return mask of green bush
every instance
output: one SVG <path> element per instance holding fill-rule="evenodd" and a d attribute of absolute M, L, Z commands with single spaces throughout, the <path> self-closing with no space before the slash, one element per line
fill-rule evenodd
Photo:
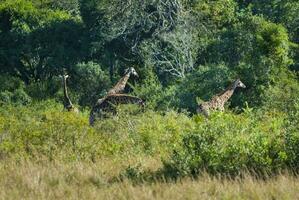
<path fill-rule="evenodd" d="M 30 103 L 32 102 L 30 101 L 32 101 L 30 96 L 22 89 L 18 89 L 14 91 L 11 99 L 13 103 L 24 105 L 26 105 Z"/>
<path fill-rule="evenodd" d="M 1 116 L 6 120 L 2 120 L 3 125 L 0 131 L 1 140 L 0 147 L 1 156 L 4 157 L 10 156 L 35 158 L 33 157 L 44 157 L 48 159 L 62 159 L 66 160 L 83 159 L 93 159 L 91 158 L 99 152 L 94 147 L 101 146 L 100 143 L 105 140 L 101 135 L 95 136 L 95 131 L 88 126 L 87 116 L 83 114 L 79 116 L 73 113 L 63 112 L 62 105 L 54 102 L 44 102 L 25 107 L 23 106 L 12 107 L 14 106 L 6 106 L 0 110 Z"/>
<path fill-rule="evenodd" d="M 88 123 L 88 112 L 84 112 L 79 114 L 64 112 L 62 104 L 51 101 L 44 101 L 46 102 L 34 103 L 28 106 L 16 105 L 18 106 L 6 105 L 0 108 L 0 157 L 8 157 L 12 156 L 21 157 L 54 159 L 59 160 L 95 160 L 103 156 L 117 155 L 121 156 L 129 154 L 130 155 L 166 155 L 170 146 L 174 146 L 181 133 L 185 132 L 191 128 L 193 123 L 187 116 L 173 112 L 169 112 L 164 115 L 150 111 L 142 112 L 137 112 L 129 106 L 128 108 L 120 108 L 119 114 L 108 119 L 102 120 L 96 123 L 95 127 L 90 127 Z"/>
<path fill-rule="evenodd" d="M 25 85 L 23 81 L 16 77 L 11 76 L 6 74 L 2 75 L 0 75 L 0 105 L 3 104 L 17 104 L 26 105 L 30 103 L 31 101 L 31 97 L 26 93 L 25 89 Z"/>
<path fill-rule="evenodd" d="M 298 171 L 299 163 L 299 102 L 295 103 L 292 112 L 287 113 L 279 111 L 253 110 L 247 107 L 242 114 L 212 112 L 211 117 L 207 119 L 200 115 L 196 115 L 191 118 L 184 114 L 171 111 L 160 113 L 147 110 L 143 112 L 136 106 L 118 106 L 118 114 L 110 118 L 98 121 L 93 128 L 88 125 L 88 112 L 83 112 L 79 114 L 64 112 L 62 104 L 51 101 L 44 102 L 34 103 L 27 106 L 17 105 L 5 105 L 0 108 L 0 158 L 12 157 L 23 158 L 42 158 L 53 160 L 71 161 L 78 160 L 95 161 L 104 156 L 112 156 L 116 158 L 120 156 L 146 156 L 161 157 L 164 164 L 162 174 L 172 177 L 185 176 L 195 176 L 204 171 L 214 174 L 219 173 L 236 175 L 246 170 L 253 171 L 257 173 L 277 172 L 286 168 Z"/>
<path fill-rule="evenodd" d="M 105 93 L 110 85 L 110 82 L 109 77 L 107 72 L 103 71 L 102 67 L 98 64 L 90 61 L 91 62 L 83 63 L 79 63 L 73 67 L 72 72 L 73 70 L 73 74 L 69 80 L 69 82 L 70 90 L 75 89 L 73 90 L 77 93 L 78 99 L 79 104 L 84 106 L 89 105 L 87 106 L 92 106 L 98 98 L 100 98 L 105 95 Z"/>
<path fill-rule="evenodd" d="M 166 110 L 171 107 L 173 107 L 176 100 L 175 92 L 176 92 L 175 88 L 177 88 L 174 86 L 164 87 L 159 81 L 157 76 L 151 71 L 148 71 L 147 75 L 146 73 L 146 77 L 141 83 L 134 87 L 134 94 L 139 97 L 145 100 L 146 102 L 146 107 L 151 109 L 162 110 Z"/>
<path fill-rule="evenodd" d="M 20 79 L 16 77 L 8 75 L 9 74 L 1 74 L 0 77 L 0 91 L 9 91 L 11 92 L 17 88 L 24 88 L 25 86 L 24 82 Z"/>
<path fill-rule="evenodd" d="M 194 119 L 197 123 L 195 130 L 184 135 L 181 141 L 180 146 L 174 149 L 172 155 L 169 160 L 164 160 L 164 168 L 166 175 L 173 177 L 185 176 L 187 175 L 196 176 L 201 172 L 206 171 L 213 174 L 221 173 L 224 174 L 236 175 L 247 170 L 259 173 L 277 172 L 286 168 L 298 170 L 298 152 L 299 132 L 288 130 L 286 122 L 287 118 L 285 114 L 278 112 L 255 113 L 248 110 L 240 115 L 214 113 L 207 122 L 200 116 L 195 116 Z"/>
<path fill-rule="evenodd" d="M 265 92 L 265 94 L 263 98 L 263 107 L 267 109 L 274 109 L 283 111 L 288 113 L 297 112 L 295 111 L 299 109 L 295 106 L 298 104 L 299 100 L 299 82 L 295 75 L 290 72 L 280 72 L 280 77 L 276 84 L 270 86 Z"/>
<path fill-rule="evenodd" d="M 7 91 L 2 91 L 4 92 L 0 92 L 0 105 L 3 104 L 7 104 L 11 103 L 11 98 L 13 95 L 11 92 Z"/>
<path fill-rule="evenodd" d="M 26 90 L 29 95 L 36 100 L 43 100 L 50 99 L 54 98 L 58 96 L 57 91 L 62 88 L 62 81 L 56 76 L 53 77 L 46 80 L 42 80 L 30 83 L 31 84 L 27 85 Z"/>

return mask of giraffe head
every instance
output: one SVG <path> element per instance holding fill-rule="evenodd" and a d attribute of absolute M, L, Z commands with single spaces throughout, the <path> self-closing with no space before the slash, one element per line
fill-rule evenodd
<path fill-rule="evenodd" d="M 65 79 L 69 78 L 70 76 L 66 74 L 64 74 L 63 77 Z"/>
<path fill-rule="evenodd" d="M 241 82 L 242 81 L 238 78 L 235 82 L 234 87 L 235 85 L 235 88 L 239 87 L 242 88 L 246 88 L 245 84 Z"/>
<path fill-rule="evenodd" d="M 125 74 L 137 76 L 135 77 L 138 77 L 138 73 L 136 71 L 133 67 L 129 67 L 131 68 L 126 69 Z"/>
<path fill-rule="evenodd" d="M 70 76 L 66 74 L 62 74 L 62 75 L 57 76 L 60 78 L 61 78 L 63 85 L 66 81 Z"/>

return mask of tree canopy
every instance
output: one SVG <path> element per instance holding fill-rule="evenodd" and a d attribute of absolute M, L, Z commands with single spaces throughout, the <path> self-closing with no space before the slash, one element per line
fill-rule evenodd
<path fill-rule="evenodd" d="M 32 99 L 49 98 L 59 98 L 61 91 L 56 77 L 66 70 L 71 76 L 70 87 L 76 102 L 83 106 L 92 105 L 97 97 L 104 95 L 107 90 L 124 72 L 125 68 L 134 66 L 141 78 L 132 80 L 131 86 L 136 94 L 146 99 L 152 108 L 161 109 L 174 108 L 194 111 L 197 99 L 206 100 L 225 87 L 238 76 L 248 87 L 245 92 L 236 95 L 231 102 L 233 107 L 243 107 L 247 101 L 250 106 L 258 106 L 282 100 L 285 88 L 293 88 L 298 86 L 299 54 L 299 2 L 294 0 L 277 1 L 237 0 L 133 0 L 129 1 L 113 0 L 65 0 L 61 1 L 47 0 L 3 0 L 0 4 L 0 80 L 17 80 L 22 83 L 17 87 Z M 2 96 L 7 96 L 7 92 L 16 92 L 4 83 L 0 88 Z"/>

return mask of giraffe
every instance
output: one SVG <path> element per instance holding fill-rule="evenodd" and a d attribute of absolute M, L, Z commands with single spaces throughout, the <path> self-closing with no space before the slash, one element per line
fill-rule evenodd
<path fill-rule="evenodd" d="M 140 105 L 144 108 L 144 101 L 141 99 L 137 97 L 132 96 L 123 94 L 119 94 L 124 91 L 127 82 L 131 75 L 137 76 L 138 78 L 138 75 L 136 71 L 133 67 L 129 67 L 131 68 L 126 69 L 125 74 L 117 83 L 113 88 L 109 90 L 106 96 L 98 100 L 91 110 L 89 119 L 90 125 L 93 125 L 95 120 L 97 116 L 98 117 L 102 118 L 108 116 L 104 114 L 111 112 L 112 114 L 116 114 L 115 105 L 124 104 L 136 104 Z"/>
<path fill-rule="evenodd" d="M 131 68 L 126 69 L 125 74 L 117 83 L 113 88 L 108 91 L 107 95 L 122 93 L 123 92 L 127 82 L 131 75 L 137 76 L 138 78 L 138 75 L 134 68 L 133 67 L 129 67 Z"/>
<path fill-rule="evenodd" d="M 224 104 L 230 99 L 233 94 L 235 89 L 239 87 L 242 88 L 246 88 L 246 87 L 244 83 L 242 83 L 240 79 L 237 79 L 225 90 L 222 92 L 212 97 L 212 98 L 210 101 L 204 102 L 198 105 L 197 112 L 198 113 L 202 113 L 206 117 L 210 116 L 209 115 L 209 111 L 211 110 L 215 110 L 217 109 L 221 111 L 224 111 Z"/>
<path fill-rule="evenodd" d="M 124 94 L 110 94 L 112 95 L 107 95 L 106 97 L 99 99 L 95 105 L 92 109 L 90 113 L 89 122 L 91 126 L 94 125 L 94 121 L 95 123 L 97 117 L 104 118 L 108 115 L 104 115 L 108 113 L 116 114 L 116 109 L 114 108 L 118 105 L 123 104 L 136 104 L 144 108 L 145 104 L 144 100 L 141 99 L 137 97 Z"/>
<path fill-rule="evenodd" d="M 72 103 L 68 95 L 67 84 L 67 78 L 69 78 L 69 75 L 64 74 L 62 77 L 63 79 L 64 96 L 64 107 L 67 111 L 72 112 L 78 113 L 79 111 Z"/>

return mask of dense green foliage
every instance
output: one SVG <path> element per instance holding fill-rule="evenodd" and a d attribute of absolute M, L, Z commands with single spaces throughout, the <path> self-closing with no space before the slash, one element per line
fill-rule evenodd
<path fill-rule="evenodd" d="M 1 0 L 0 5 L 0 160 L 8 157 L 33 159 L 39 157 L 50 159 L 73 160 L 96 160 L 100 157 L 125 154 L 161 156 L 164 164 L 163 172 L 173 177 L 189 175 L 196 175 L 203 170 L 213 173 L 223 173 L 236 174 L 243 170 L 253 170 L 259 172 L 274 172 L 286 168 L 298 170 L 299 140 L 299 75 L 299 3 L 295 0 L 276 1 L 240 0 L 133 0 L 129 1 L 113 0 Z M 120 114 L 110 119 L 101 121 L 93 128 L 88 126 L 88 114 L 91 106 L 115 84 L 128 67 L 134 67 L 140 76 L 130 80 L 126 91 L 146 100 L 146 112 L 140 112 L 134 108 L 120 107 Z M 197 102 L 205 101 L 224 89 L 238 76 L 247 87 L 241 91 L 237 90 L 227 105 L 230 111 L 223 113 L 213 113 L 210 119 L 206 120 L 195 114 Z M 82 112 L 78 115 L 64 112 L 61 105 L 63 95 L 60 75 L 66 71 L 70 75 L 69 84 L 69 91 L 72 101 L 80 107 Z"/>
<path fill-rule="evenodd" d="M 247 170 L 257 173 L 266 173 L 277 172 L 283 169 L 289 168 L 298 170 L 298 127 L 298 119 L 288 119 L 286 115 L 278 112 L 262 113 L 254 113 L 247 109 L 243 114 L 236 116 L 228 114 L 215 114 L 209 121 L 204 122 L 202 118 L 195 117 L 196 125 L 195 129 L 183 136 L 181 144 L 173 153 L 170 161 L 165 161 L 166 171 L 173 176 L 196 175 L 205 170 L 210 173 L 223 173 L 235 175 Z M 298 116 L 298 112 L 294 115 Z"/>
<path fill-rule="evenodd" d="M 203 0 L 187 1 L 183 0 L 167 1 L 157 1 L 149 0 L 141 2 L 136 0 L 128 2 L 117 0 L 110 1 L 100 0 L 43 1 L 39 0 L 5 0 L 0 2 L 0 71 L 3 76 L 9 76 L 24 83 L 22 89 L 31 98 L 36 99 L 61 98 L 60 83 L 56 77 L 66 70 L 72 77 L 70 87 L 74 101 L 82 106 L 90 106 L 119 78 L 127 67 L 134 66 L 141 76 L 133 81 L 136 94 L 146 99 L 150 107 L 164 110 L 168 108 L 185 109 L 194 112 L 197 99 L 206 100 L 225 87 L 236 77 L 240 77 L 248 88 L 244 93 L 236 95 L 232 101 L 232 107 L 243 107 L 245 102 L 252 106 L 261 106 L 271 87 L 276 87 L 286 80 L 294 86 L 299 79 L 291 74 L 298 72 L 298 23 L 298 2 L 290 0 L 284 1 L 250 1 L 228 0 L 211 1 Z M 10 93 L 9 87 L 1 86 L 2 98 L 6 102 Z"/>
<path fill-rule="evenodd" d="M 165 155 L 172 150 L 170 147 L 178 141 L 181 133 L 187 132 L 192 126 L 192 120 L 183 114 L 179 114 L 174 112 L 168 112 L 163 115 L 150 111 L 143 113 L 139 113 L 137 107 L 120 107 L 120 113 L 117 117 L 99 122 L 95 127 L 90 127 L 88 123 L 88 113 L 77 114 L 65 112 L 62 113 L 63 107 L 55 102 L 49 101 L 39 103 L 32 106 L 5 106 L 0 109 L 0 156 L 2 159 L 7 157 L 26 158 L 33 158 L 37 159 L 41 157 L 48 159 L 54 158 L 60 160 L 66 161 L 71 160 L 90 160 L 94 161 L 104 156 L 125 154 L 154 155 L 161 153 Z"/>
<path fill-rule="evenodd" d="M 175 177 L 189 175 L 198 175 L 202 170 L 213 174 L 222 173 L 236 175 L 243 171 L 249 170 L 258 173 L 278 172 L 284 169 L 299 170 L 298 158 L 299 152 L 299 101 L 295 104 L 296 110 L 288 115 L 280 111 L 254 111 L 250 108 L 246 108 L 243 113 L 238 115 L 231 113 L 214 113 L 208 121 L 202 116 L 195 116 L 191 118 L 186 115 L 171 111 L 161 114 L 151 111 L 140 113 L 136 107 L 125 106 L 119 107 L 119 115 L 113 118 L 98 122 L 95 127 L 89 127 L 87 113 L 77 114 L 65 112 L 61 114 L 62 106 L 52 101 L 48 101 L 27 107 L 21 106 L 14 107 L 10 106 L 3 106 L 0 111 L 0 129 L 1 133 L 0 154 L 1 159 L 13 158 L 18 160 L 26 158 L 33 159 L 59 160 L 64 162 L 77 161 L 90 161 L 95 162 L 103 157 L 134 156 L 160 156 L 164 163 L 163 169 L 159 170 L 158 174 L 168 177 Z M 142 170 L 127 168 L 134 173 L 139 173 L 140 178 L 144 176 Z"/>

